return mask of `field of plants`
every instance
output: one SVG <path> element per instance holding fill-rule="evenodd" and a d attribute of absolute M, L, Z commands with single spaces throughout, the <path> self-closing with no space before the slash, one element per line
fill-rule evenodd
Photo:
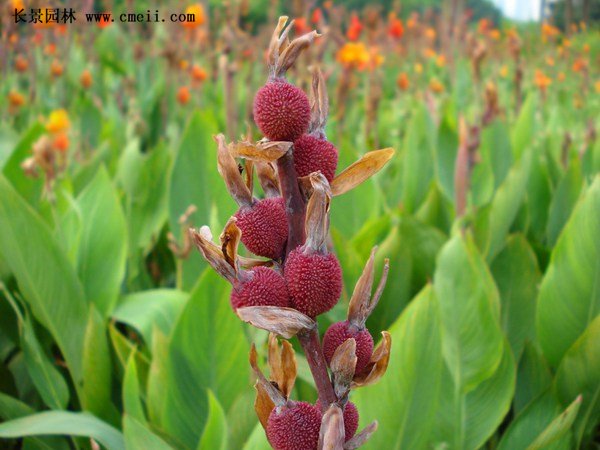
<path fill-rule="evenodd" d="M 60 4 L 57 24 L 34 2 L 12 0 L 1 4 L 0 75 L 0 449 L 314 450 L 321 449 L 464 450 L 600 449 L 600 35 L 598 24 L 573 21 L 566 31 L 547 23 L 519 24 L 483 17 L 470 8 L 410 10 L 373 5 L 354 10 L 340 1 L 163 3 L 156 11 L 144 2 L 106 2 L 108 15 L 85 20 L 94 3 Z M 111 20 L 132 9 L 146 17 L 137 23 Z M 34 17 L 40 19 L 16 24 L 15 9 Z M 193 21 L 168 21 L 171 13 L 193 14 Z M 61 23 L 62 12 L 73 7 L 77 21 Z"/>

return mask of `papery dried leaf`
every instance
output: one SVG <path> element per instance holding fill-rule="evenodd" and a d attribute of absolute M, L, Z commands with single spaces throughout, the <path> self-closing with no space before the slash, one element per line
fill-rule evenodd
<path fill-rule="evenodd" d="M 382 341 L 375 350 L 368 365 L 363 374 L 360 374 L 354 377 L 352 384 L 352 388 L 367 386 L 376 383 L 386 372 L 389 362 L 392 341 L 391 336 L 388 332 L 384 331 L 382 333 Z"/>
<path fill-rule="evenodd" d="M 212 236 L 208 227 L 204 226 L 198 230 L 191 228 L 188 231 L 191 242 L 193 242 L 206 260 L 217 273 L 232 283 L 237 279 L 237 270 L 236 266 L 229 263 L 223 254 L 222 249 L 212 242 Z"/>
<path fill-rule="evenodd" d="M 237 225 L 237 220 L 235 217 L 231 217 L 228 221 L 223 231 L 220 236 L 221 247 L 222 253 L 226 260 L 232 267 L 237 268 L 238 250 L 242 232 Z"/>
<path fill-rule="evenodd" d="M 337 176 L 334 179 L 331 184 L 331 188 L 333 196 L 339 196 L 349 191 L 362 183 L 382 169 L 385 164 L 391 159 L 394 154 L 394 150 L 390 147 L 385 149 L 372 151 L 367 153 L 360 159 L 348 167 Z"/>
<path fill-rule="evenodd" d="M 276 172 L 274 167 L 271 163 L 261 162 L 256 162 L 255 165 L 259 181 L 264 192 L 266 197 L 268 198 L 281 196 L 279 185 L 279 180 Z"/>
<path fill-rule="evenodd" d="M 241 175 L 237 164 L 234 158 L 231 154 L 225 141 L 225 137 L 222 133 L 214 137 L 218 147 L 217 160 L 218 170 L 225 183 L 230 194 L 239 206 L 249 206 L 253 204 L 252 195 L 245 183 Z"/>
<path fill-rule="evenodd" d="M 281 42 L 284 42 L 280 39 L 280 35 L 284 29 L 288 19 L 288 16 L 280 16 L 277 24 L 272 35 L 271 40 L 269 46 L 268 55 L 269 65 L 273 67 L 277 65 L 279 59 Z M 288 26 L 289 31 L 290 26 Z M 285 41 L 285 35 L 284 38 Z"/>
<path fill-rule="evenodd" d="M 293 348 L 288 341 L 282 341 L 280 348 L 276 335 L 270 332 L 269 339 L 269 355 L 268 359 L 270 370 L 270 377 L 272 381 L 276 382 L 285 398 L 289 398 L 295 382 L 297 374 L 297 364 Z"/>
<path fill-rule="evenodd" d="M 333 376 L 334 389 L 338 399 L 344 398 L 347 394 L 350 388 L 354 375 L 357 361 L 356 350 L 356 342 L 354 338 L 348 339 L 336 349 L 331 359 L 330 366 Z"/>
<path fill-rule="evenodd" d="M 241 268 L 246 269 L 251 269 L 257 267 L 272 267 L 281 272 L 280 265 L 276 262 L 272 260 L 268 260 L 238 256 L 238 263 Z"/>
<path fill-rule="evenodd" d="M 352 438 L 345 443 L 343 447 L 344 450 L 354 450 L 359 448 L 365 444 L 372 435 L 378 428 L 378 422 L 374 421 L 358 433 Z"/>
<path fill-rule="evenodd" d="M 310 67 L 313 76 L 312 80 L 311 103 L 311 120 L 309 128 L 309 133 L 318 132 L 322 133 L 326 124 L 329 113 L 329 105 L 327 91 L 324 77 L 319 67 Z"/>
<path fill-rule="evenodd" d="M 306 232 L 306 247 L 311 249 L 316 252 L 325 252 L 327 247 L 327 239 L 329 227 L 329 211 L 331 196 L 331 190 L 327 179 L 319 172 L 313 172 L 309 177 L 312 187 L 312 194 L 307 205 L 305 226 Z"/>
<path fill-rule="evenodd" d="M 288 339 L 294 336 L 299 332 L 305 330 L 309 330 L 315 327 L 316 323 L 309 317 L 294 309 L 271 306 L 252 306 L 250 307 L 237 308 L 236 312 L 240 319 L 251 324 L 256 327 L 271 332 Z"/>
<path fill-rule="evenodd" d="M 311 45 L 315 38 L 322 36 L 314 30 L 293 40 L 282 52 L 276 68 L 276 76 L 283 76 L 294 63 L 302 51 Z"/>
<path fill-rule="evenodd" d="M 245 141 L 231 142 L 228 147 L 232 157 L 237 157 L 259 162 L 273 162 L 275 161 L 287 153 L 293 144 L 291 142 L 283 141 L 260 141 L 256 143 Z"/>
<path fill-rule="evenodd" d="M 267 392 L 261 383 L 257 382 L 255 385 L 256 392 L 256 396 L 254 405 L 255 411 L 259 420 L 261 424 L 265 430 L 267 429 L 268 421 L 269 416 L 275 406 L 274 402 L 272 401 Z"/>
<path fill-rule="evenodd" d="M 376 307 L 385 287 L 389 270 L 389 259 L 385 259 L 381 278 L 377 289 L 374 295 L 372 295 L 372 288 L 374 277 L 374 259 L 377 247 L 373 247 L 370 257 L 355 287 L 349 304 L 348 315 L 348 321 L 360 329 L 364 328 L 367 319 Z"/>
<path fill-rule="evenodd" d="M 244 179 L 246 186 L 250 192 L 251 195 L 253 195 L 254 179 L 254 163 L 251 159 L 246 159 L 244 163 Z"/>
<path fill-rule="evenodd" d="M 268 381 L 258 366 L 258 362 L 257 361 L 258 357 L 255 345 L 252 344 L 249 356 L 249 361 L 252 369 L 254 373 L 258 380 L 257 383 L 260 387 L 267 395 L 271 400 L 275 406 L 279 406 L 284 405 L 287 401 L 282 394 L 273 384 Z M 259 393 L 258 387 L 256 392 Z M 262 398 L 261 402 L 265 400 Z"/>
<path fill-rule="evenodd" d="M 318 448 L 320 450 L 343 450 L 344 447 L 345 435 L 344 423 L 342 409 L 336 404 L 331 404 L 323 416 L 321 424 Z"/>

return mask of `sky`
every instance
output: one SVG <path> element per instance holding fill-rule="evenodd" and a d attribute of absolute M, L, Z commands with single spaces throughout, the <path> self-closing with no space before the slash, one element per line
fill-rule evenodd
<path fill-rule="evenodd" d="M 503 12 L 508 17 L 512 19 L 525 21 L 532 20 L 539 20 L 541 3 L 541 0 L 492 0 Z"/>

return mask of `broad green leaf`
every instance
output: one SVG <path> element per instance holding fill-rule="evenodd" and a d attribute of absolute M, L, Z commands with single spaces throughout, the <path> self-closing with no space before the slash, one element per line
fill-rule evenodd
<path fill-rule="evenodd" d="M 83 408 L 115 426 L 119 421 L 118 412 L 112 402 L 112 360 L 107 337 L 107 321 L 95 307 L 91 304 L 84 341 L 83 367 L 84 373 L 82 396 L 82 402 Z"/>
<path fill-rule="evenodd" d="M 538 397 L 550 387 L 552 383 L 552 374 L 540 350 L 530 342 L 526 342 L 519 363 L 517 373 L 517 381 L 514 402 L 514 407 L 515 413 L 519 413 L 531 402 Z"/>
<path fill-rule="evenodd" d="M 23 322 L 21 335 L 24 358 L 29 374 L 36 388 L 40 394 L 46 405 L 53 409 L 65 409 L 69 400 L 69 390 L 67 384 L 62 375 L 48 357 L 38 340 L 32 323 L 30 318 L 26 317 Z"/>
<path fill-rule="evenodd" d="M 229 432 L 228 437 L 229 448 L 234 449 L 238 449 L 242 448 L 244 443 L 249 437 L 258 422 L 258 419 L 255 414 L 249 414 L 248 411 L 254 411 L 254 405 L 256 394 L 255 389 L 248 389 L 239 396 L 229 410 L 226 419 Z M 298 379 L 305 381 L 304 374 L 301 373 L 300 365 L 304 364 L 308 373 L 308 378 L 313 381 L 305 359 L 301 360 L 298 352 L 296 356 L 299 368 Z M 304 398 L 298 396 L 295 398 Z"/>
<path fill-rule="evenodd" d="M 125 296 L 113 313 L 113 318 L 120 322 L 125 323 L 133 327 L 140 332 L 148 346 L 153 345 L 151 340 L 153 327 L 156 326 L 165 334 L 169 335 L 175 321 L 188 299 L 189 294 L 185 292 L 173 289 L 158 289 L 138 292 Z"/>
<path fill-rule="evenodd" d="M 502 328 L 510 343 L 516 359 L 519 358 L 526 340 L 532 340 L 535 336 L 535 309 L 538 285 L 541 277 L 536 258 L 526 239 L 521 235 L 515 235 L 509 239 L 506 246 L 494 260 L 491 270 L 499 290 L 501 302 L 501 322 Z"/>
<path fill-rule="evenodd" d="M 434 279 L 434 291 L 440 305 L 442 330 L 442 347 L 443 355 L 455 385 L 455 389 L 462 395 L 475 387 L 495 373 L 502 357 L 503 339 L 499 323 L 500 307 L 498 291 L 483 259 L 477 250 L 471 237 L 463 238 L 458 234 L 443 247 L 438 258 Z"/>
<path fill-rule="evenodd" d="M 208 395 L 208 418 L 201 437 L 196 450 L 227 450 L 228 442 L 228 429 L 226 417 L 222 407 L 210 389 L 207 391 Z"/>
<path fill-rule="evenodd" d="M 559 398 L 565 405 L 575 396 L 580 395 L 584 398 L 581 407 L 581 411 L 577 418 L 575 425 L 575 435 L 577 446 L 585 448 L 584 442 L 593 437 L 594 430 L 600 422 L 600 316 L 597 316 L 581 336 L 566 353 L 558 369 L 555 380 L 555 388 Z"/>
<path fill-rule="evenodd" d="M 249 375 L 247 358 L 248 344 L 244 334 L 243 324 L 232 311 L 228 298 L 228 284 L 211 270 L 206 270 L 193 292 L 173 331 L 167 360 L 168 380 L 162 391 L 166 398 L 163 414 L 165 427 L 171 435 L 176 436 L 188 447 L 194 447 L 198 441 L 200 433 L 207 419 L 208 407 L 207 389 L 211 389 L 219 400 L 225 411 L 229 409 L 237 397 L 249 387 Z"/>
<path fill-rule="evenodd" d="M 218 131 L 214 118 L 210 112 L 197 112 L 191 118 L 187 125 L 177 151 L 176 157 L 170 179 L 169 192 L 169 207 L 168 214 L 170 230 L 179 242 L 183 242 L 182 232 L 179 218 L 192 204 L 198 209 L 189 218 L 191 224 L 196 227 L 210 223 L 213 207 L 218 206 L 213 202 L 219 202 L 218 208 L 225 212 L 233 213 L 236 208 L 233 200 L 227 198 L 223 180 L 218 176 L 216 159 L 217 147 L 212 138 Z M 186 260 L 181 261 L 181 281 L 177 287 L 186 290 L 192 289 L 206 264 L 200 254 L 194 249 Z M 218 235 L 220 230 L 213 232 Z"/>
<path fill-rule="evenodd" d="M 265 431 L 259 422 L 254 429 L 254 430 L 245 444 L 242 450 L 271 450 L 272 448 L 269 443 L 267 439 Z"/>
<path fill-rule="evenodd" d="M 135 351 L 130 356 L 127 364 L 123 381 L 123 408 L 127 416 L 143 424 L 147 423 L 141 400 L 141 395 L 135 359 Z"/>
<path fill-rule="evenodd" d="M 437 150 L 437 174 L 438 182 L 441 191 L 448 200 L 453 203 L 455 199 L 454 183 L 455 165 L 459 142 L 458 139 L 458 134 L 456 130 L 450 122 L 448 115 L 445 115 L 440 124 L 438 137 Z"/>
<path fill-rule="evenodd" d="M 0 168 L 2 168 L 5 162 L 11 154 L 19 139 L 18 133 L 10 126 L 7 124 L 3 124 L 0 128 Z"/>
<path fill-rule="evenodd" d="M 577 416 L 581 402 L 581 396 L 576 398 L 562 414 L 554 419 L 526 450 L 538 450 L 547 449 L 549 445 L 554 443 L 569 431 L 569 430 Z"/>
<path fill-rule="evenodd" d="M 552 196 L 552 189 L 550 177 L 548 170 L 548 162 L 538 153 L 533 159 L 532 166 L 527 188 L 527 201 L 529 213 L 529 219 L 530 235 L 534 237 L 537 242 L 545 241 L 548 213 Z"/>
<path fill-rule="evenodd" d="M 149 419 L 154 424 L 161 427 L 163 426 L 163 411 L 165 410 L 166 398 L 164 394 L 165 387 L 169 382 L 167 371 L 168 348 L 169 344 L 168 340 L 165 334 L 155 327 L 152 336 L 152 358 L 148 374 L 146 402 Z"/>
<path fill-rule="evenodd" d="M 146 425 L 135 418 L 125 414 L 123 422 L 124 422 L 124 430 L 125 448 L 128 450 L 139 450 L 143 449 L 154 450 L 173 450 L 173 448 L 157 435 L 148 429 Z"/>
<path fill-rule="evenodd" d="M 482 129 L 481 136 L 481 143 L 480 147 L 483 159 L 489 161 L 493 172 L 493 179 L 495 187 L 499 187 L 507 175 L 513 162 L 513 157 L 508 129 L 506 124 L 500 120 L 496 120 Z"/>
<path fill-rule="evenodd" d="M 88 300 L 94 303 L 99 311 L 105 316 L 109 315 L 115 306 L 125 272 L 125 266 L 127 251 L 127 228 L 124 216 L 116 190 L 104 167 L 101 167 L 92 181 L 82 192 L 77 200 L 82 221 L 81 236 L 79 243 L 78 260 L 78 272 Z"/>
<path fill-rule="evenodd" d="M 36 411 L 28 405 L 1 392 L 0 393 L 0 419 L 7 420 L 15 419 L 34 414 Z M 63 438 L 51 437 L 46 437 L 42 438 L 28 438 L 23 441 L 23 448 L 27 450 L 67 450 L 70 448 L 68 444 Z"/>
<path fill-rule="evenodd" d="M 521 108 L 516 122 L 512 128 L 511 137 L 511 143 L 515 160 L 517 160 L 523 155 L 524 155 L 531 143 L 535 134 L 535 115 L 537 108 L 538 99 L 535 93 L 531 93 L 527 97 Z"/>
<path fill-rule="evenodd" d="M 600 176 L 597 176 L 594 182 L 577 204 L 570 219 L 565 226 L 552 253 L 551 260 L 542 282 L 538 299 L 537 318 L 537 336 L 546 356 L 552 365 L 557 366 L 565 353 L 600 312 L 600 238 L 600 182 Z"/>
<path fill-rule="evenodd" d="M 393 345 L 393 349 L 386 375 L 379 383 L 366 389 L 357 390 L 351 400 L 356 404 L 360 412 L 362 423 L 369 423 L 374 420 L 380 421 L 378 431 L 374 434 L 365 448 L 378 449 L 425 449 L 437 408 L 438 391 L 442 370 L 441 340 L 439 325 L 439 312 L 432 288 L 429 284 L 411 303 L 390 329 Z"/>
<path fill-rule="evenodd" d="M 564 429 L 558 428 L 553 424 L 554 420 L 563 418 L 562 409 L 563 409 L 551 391 L 547 391 L 541 395 L 534 401 L 527 406 L 511 423 L 511 424 L 504 434 L 498 446 L 498 450 L 527 450 L 535 448 L 543 448 L 546 450 L 568 450 L 572 448 L 571 444 L 572 436 L 568 429 L 570 425 Z M 551 433 L 560 432 L 554 435 L 554 442 L 546 442 L 546 446 L 542 447 L 536 447 L 532 445 L 538 440 Z M 570 420 L 573 414 L 568 414 Z"/>
<path fill-rule="evenodd" d="M 0 253 L 16 278 L 24 298 L 29 305 L 36 319 L 48 329 L 64 355 L 77 388 L 79 389 L 83 374 L 83 346 L 85 330 L 85 321 L 81 319 L 87 316 L 88 308 L 83 289 L 68 259 L 54 239 L 51 232 L 43 221 L 15 191 L 4 177 L 0 176 Z"/>
<path fill-rule="evenodd" d="M 441 447 L 450 450 L 473 450 L 481 448 L 500 424 L 509 410 L 514 391 L 515 381 L 515 364 L 509 344 L 504 341 L 503 355 L 495 373 L 468 393 L 461 393 L 459 388 L 453 381 L 450 373 L 444 367 L 440 395 L 440 406 L 437 413 L 437 422 L 434 428 L 437 443 L 443 443 Z"/>
<path fill-rule="evenodd" d="M 47 411 L 16 419 L 0 424 L 0 438 L 12 438 L 45 435 L 62 435 L 91 437 L 109 450 L 125 450 L 123 435 L 114 428 L 90 414 L 64 411 Z"/>
<path fill-rule="evenodd" d="M 516 217 L 525 194 L 530 171 L 532 157 L 531 152 L 527 152 L 513 167 L 497 190 L 490 206 L 480 213 L 489 215 L 481 224 L 477 223 L 475 229 L 475 234 L 478 245 L 488 262 L 492 261 L 505 244 L 506 237 Z"/>
<path fill-rule="evenodd" d="M 580 158 L 577 156 L 571 160 L 570 165 L 556 189 L 550 205 L 547 227 L 547 242 L 550 247 L 554 246 L 577 201 L 583 186 L 583 178 Z"/>
<path fill-rule="evenodd" d="M 438 185 L 435 181 L 431 186 L 430 190 L 425 200 L 419 209 L 415 214 L 415 218 L 425 224 L 435 227 L 443 232 L 445 234 L 449 234 L 454 216 L 453 200 L 451 201 L 444 197 L 440 191 Z"/>

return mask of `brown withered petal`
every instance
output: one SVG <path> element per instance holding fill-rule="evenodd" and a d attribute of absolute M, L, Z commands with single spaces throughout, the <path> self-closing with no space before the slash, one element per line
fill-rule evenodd
<path fill-rule="evenodd" d="M 372 249 L 370 257 L 356 285 L 349 303 L 348 314 L 348 321 L 360 329 L 364 328 L 367 319 L 372 313 L 381 297 L 386 284 L 389 271 L 389 259 L 385 259 L 381 279 L 375 294 L 372 297 L 372 289 L 374 278 L 374 259 L 377 248 L 376 246 Z"/>
<path fill-rule="evenodd" d="M 323 416 L 321 424 L 318 448 L 320 450 L 344 450 L 345 433 L 342 409 L 336 404 L 331 404 Z"/>
<path fill-rule="evenodd" d="M 331 184 L 331 188 L 333 196 L 339 196 L 349 191 L 362 183 L 382 169 L 387 162 L 391 159 L 394 154 L 394 150 L 390 147 L 385 149 L 372 151 L 367 153 L 357 161 L 348 167 L 338 175 L 334 179 Z"/>
<path fill-rule="evenodd" d="M 286 27 L 288 16 L 280 16 L 277 24 L 272 35 L 271 40 L 269 45 L 268 54 L 269 65 L 274 67 L 278 64 L 280 53 L 283 49 L 284 45 L 287 41 L 287 35 L 293 24 L 293 21 Z"/>
<path fill-rule="evenodd" d="M 294 336 L 299 332 L 303 330 L 310 330 L 317 325 L 311 318 L 296 310 L 291 308 L 285 308 L 270 306 L 252 306 L 250 307 L 237 308 L 236 312 L 240 319 L 251 324 L 256 327 L 271 332 L 288 339 Z"/>
<path fill-rule="evenodd" d="M 293 348 L 289 342 L 284 340 L 280 348 L 276 335 L 270 332 L 269 339 L 269 348 L 268 359 L 270 370 L 270 379 L 275 382 L 286 399 L 289 398 L 295 382 L 297 374 L 297 364 Z"/>
<path fill-rule="evenodd" d="M 237 157 L 258 162 L 274 162 L 287 153 L 293 144 L 291 142 L 281 141 L 265 141 L 267 140 L 255 143 L 248 141 L 243 141 L 233 142 L 228 145 L 229 151 L 232 157 Z"/>
<path fill-rule="evenodd" d="M 251 159 L 246 159 L 244 162 L 244 178 L 245 184 L 248 189 L 249 190 L 251 195 L 253 194 L 254 180 L 254 163 Z"/>
<path fill-rule="evenodd" d="M 315 38 L 321 36 L 318 32 L 314 30 L 293 40 L 283 51 L 277 64 L 276 73 L 277 76 L 283 76 L 286 72 L 295 62 L 302 51 L 311 45 Z"/>
<path fill-rule="evenodd" d="M 309 128 L 309 132 L 319 131 L 317 130 L 323 131 L 329 114 L 329 104 L 325 80 L 319 66 L 309 68 L 313 76 L 312 80 L 311 103 L 311 119 Z"/>
<path fill-rule="evenodd" d="M 253 204 L 252 195 L 245 183 L 241 175 L 237 164 L 234 158 L 230 153 L 223 134 L 220 134 L 214 137 L 218 147 L 217 160 L 218 170 L 225 183 L 230 194 L 239 206 L 249 206 Z"/>
<path fill-rule="evenodd" d="M 255 385 L 256 392 L 256 396 L 254 404 L 255 411 L 259 420 L 261 424 L 266 431 L 267 428 L 269 415 L 275 406 L 274 402 L 272 401 L 267 392 L 261 383 L 257 382 Z"/>
<path fill-rule="evenodd" d="M 344 450 L 354 450 L 359 448 L 365 444 L 371 436 L 378 428 L 378 422 L 374 421 L 345 443 L 343 447 Z"/>
<path fill-rule="evenodd" d="M 306 235 L 306 247 L 318 252 L 324 252 L 327 247 L 327 239 L 329 227 L 329 217 L 328 213 L 332 194 L 328 181 L 320 172 L 314 172 L 308 176 L 312 186 L 312 194 L 308 202 L 307 207 L 305 223 Z"/>
<path fill-rule="evenodd" d="M 357 361 L 356 350 L 356 339 L 350 338 L 337 348 L 333 355 L 330 363 L 330 367 L 333 375 L 333 380 L 334 388 L 337 398 L 341 399 L 345 397 L 350 389 L 351 384 L 354 376 Z"/>
<path fill-rule="evenodd" d="M 392 341 L 391 336 L 388 332 L 384 331 L 382 333 L 382 341 L 375 350 L 368 365 L 363 374 L 355 376 L 351 387 L 354 388 L 367 386 L 376 383 L 386 372 L 389 362 Z"/>
<path fill-rule="evenodd" d="M 258 178 L 261 186 L 267 198 L 276 197 L 281 195 L 279 186 L 279 182 L 278 177 L 273 164 L 264 162 L 256 162 L 255 165 L 257 173 Z"/>
<path fill-rule="evenodd" d="M 212 236 L 208 227 L 204 226 L 197 230 L 190 228 L 188 231 L 191 241 L 194 243 L 205 259 L 217 273 L 232 283 L 237 279 L 237 268 L 235 265 L 231 265 L 224 256 L 221 248 L 212 242 Z"/>
<path fill-rule="evenodd" d="M 220 236 L 221 247 L 222 253 L 225 259 L 232 267 L 237 268 L 238 254 L 238 249 L 242 233 L 237 224 L 237 220 L 235 217 L 231 217 L 228 221 L 223 231 Z"/>
<path fill-rule="evenodd" d="M 255 345 L 252 344 L 249 356 L 249 361 L 252 369 L 257 379 L 257 383 L 260 387 L 267 395 L 271 400 L 275 406 L 282 406 L 288 401 L 277 388 L 273 384 L 268 381 L 258 366 L 257 360 L 258 356 Z M 257 387 L 257 393 L 261 392 Z"/>

